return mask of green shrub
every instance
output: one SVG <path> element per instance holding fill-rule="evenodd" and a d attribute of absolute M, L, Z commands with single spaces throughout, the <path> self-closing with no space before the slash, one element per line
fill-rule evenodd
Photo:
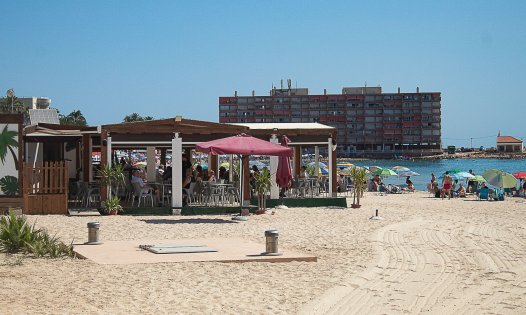
<path fill-rule="evenodd" d="M 0 220 L 0 250 L 5 252 L 12 253 L 23 251 L 26 245 L 33 242 L 38 232 L 34 226 L 29 226 L 26 222 L 25 217 L 15 215 L 14 212 L 10 211 L 8 216 L 3 216 Z"/>
<path fill-rule="evenodd" d="M 17 216 L 14 212 L 10 211 L 8 216 L 3 216 L 0 220 L 0 251 L 12 253 L 22 252 L 37 257 L 48 257 L 52 258 L 65 257 L 73 257 L 73 252 L 72 245 L 67 245 L 58 240 L 56 237 L 50 237 L 48 233 L 27 224 L 25 216 Z"/>

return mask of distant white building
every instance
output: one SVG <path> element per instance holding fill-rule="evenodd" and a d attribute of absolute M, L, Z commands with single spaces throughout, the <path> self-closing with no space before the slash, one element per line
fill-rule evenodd
<path fill-rule="evenodd" d="M 25 107 L 29 109 L 47 109 L 49 108 L 51 104 L 51 100 L 50 98 L 42 97 L 21 97 L 17 99 L 20 100 L 24 107 Z"/>
<path fill-rule="evenodd" d="M 508 152 L 523 153 L 524 151 L 523 141 L 514 137 L 510 136 L 500 136 L 500 132 L 498 137 L 497 135 L 497 151 L 500 152 Z"/>

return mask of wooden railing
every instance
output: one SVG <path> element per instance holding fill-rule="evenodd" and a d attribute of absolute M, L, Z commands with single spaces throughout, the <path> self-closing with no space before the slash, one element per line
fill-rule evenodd
<path fill-rule="evenodd" d="M 23 181 L 23 190 L 24 194 L 67 194 L 69 182 L 67 162 L 62 161 L 60 162 L 47 162 L 39 163 L 34 166 L 28 165 L 24 162 Z"/>
<path fill-rule="evenodd" d="M 60 162 L 49 162 L 39 163 L 33 166 L 24 162 L 23 175 L 24 214 L 67 214 L 69 175 L 67 162 L 62 161 Z"/>

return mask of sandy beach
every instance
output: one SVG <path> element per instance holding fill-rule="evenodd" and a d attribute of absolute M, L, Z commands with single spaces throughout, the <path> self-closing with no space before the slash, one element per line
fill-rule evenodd
<path fill-rule="evenodd" d="M 442 200 L 428 197 L 427 193 L 420 192 L 412 194 L 388 195 L 367 192 L 361 209 L 323 208 L 294 208 L 276 211 L 274 215 L 252 216 L 248 222 L 232 222 L 229 216 L 121 216 L 99 217 L 32 216 L 29 221 L 68 242 L 81 243 L 87 240 L 86 222 L 100 221 L 102 240 L 137 240 L 224 237 L 240 237 L 263 243 L 265 229 L 276 228 L 280 233 L 280 250 L 292 249 L 317 255 L 319 262 L 263 263 L 182 263 L 111 265 L 99 265 L 88 260 L 74 259 L 24 259 L 21 265 L 13 265 L 14 258 L 0 254 L 0 314 L 79 314 L 161 314 L 166 313 L 205 314 L 354 314 L 408 313 L 475 314 L 526 314 L 526 199 L 509 198 L 502 202 L 477 201 L 473 199 Z M 384 220 L 377 221 L 368 220 L 377 208 Z"/>

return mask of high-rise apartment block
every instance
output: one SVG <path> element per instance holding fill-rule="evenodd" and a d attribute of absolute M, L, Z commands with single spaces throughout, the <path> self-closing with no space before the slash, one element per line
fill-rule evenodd
<path fill-rule="evenodd" d="M 412 156 L 432 155 L 441 153 L 441 92 L 420 92 L 418 87 L 415 93 L 401 93 L 399 88 L 397 93 L 382 93 L 382 87 L 344 87 L 341 94 L 309 95 L 307 88 L 290 88 L 290 80 L 288 88 L 272 88 L 269 96 L 258 96 L 253 92 L 251 96 L 238 96 L 236 91 L 233 97 L 219 97 L 219 119 L 220 123 L 263 122 L 268 123 L 273 122 L 286 123 L 317 122 L 337 128 L 338 155 L 343 156 L 392 157 L 405 155 Z"/>

